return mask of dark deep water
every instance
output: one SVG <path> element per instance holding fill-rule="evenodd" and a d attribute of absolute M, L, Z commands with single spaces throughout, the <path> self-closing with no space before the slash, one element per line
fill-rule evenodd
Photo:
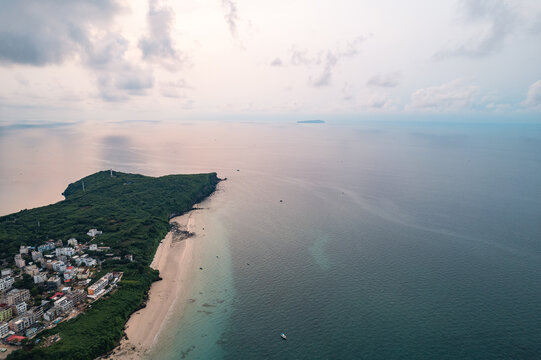
<path fill-rule="evenodd" d="M 229 220 L 236 298 L 229 324 L 222 340 L 225 358 L 308 359 L 532 359 L 541 357 L 541 135 L 538 127 L 520 129 L 512 126 L 397 124 L 370 129 L 354 128 L 338 135 L 330 130 L 320 144 L 312 145 L 304 161 L 292 161 L 288 174 L 245 174 L 246 188 L 254 191 L 236 200 L 244 205 Z M 288 333 L 288 341 L 282 341 L 278 336 L 282 329 Z"/>
<path fill-rule="evenodd" d="M 220 177 L 228 177 L 215 201 L 216 209 L 209 214 L 207 229 L 219 229 L 227 255 L 209 247 L 207 259 L 214 259 L 216 265 L 206 264 L 198 283 L 217 290 L 211 281 L 218 281 L 225 289 L 195 293 L 213 307 L 203 314 L 198 301 L 178 322 L 178 331 L 169 335 L 173 338 L 150 356 L 157 359 L 199 358 L 260 359 L 541 359 L 541 125 L 401 122 L 328 123 L 324 124 L 254 123 L 119 124 L 95 127 L 51 129 L 20 129 L 0 131 L 1 200 L 4 213 L 57 200 L 44 194 L 58 194 L 73 180 L 104 168 L 155 175 L 171 173 L 217 171 Z M 289 335 L 286 342 L 278 337 L 283 330 Z M 221 259 L 229 259 L 230 265 L 219 266 Z"/>

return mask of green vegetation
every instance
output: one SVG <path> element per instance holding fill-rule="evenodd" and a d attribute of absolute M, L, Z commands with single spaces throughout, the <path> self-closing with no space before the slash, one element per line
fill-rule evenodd
<path fill-rule="evenodd" d="M 38 246 L 48 239 L 66 240 L 72 236 L 83 243 L 91 239 L 85 234 L 91 227 L 104 231 L 93 240 L 100 246 L 109 246 L 111 253 L 122 256 L 132 254 L 135 262 L 106 260 L 102 265 L 102 272 L 113 271 L 124 271 L 123 279 L 114 293 L 94 303 L 89 311 L 52 329 L 41 332 L 36 339 L 42 339 L 58 333 L 62 340 L 49 347 L 29 346 L 10 355 L 8 359 L 93 359 L 113 349 L 123 335 L 124 326 L 130 314 L 142 306 L 152 282 L 158 279 L 158 273 L 149 267 L 158 244 L 169 230 L 169 218 L 187 211 L 214 191 L 219 180 L 215 173 L 191 175 L 171 175 L 157 178 L 115 172 L 113 177 L 105 170 L 70 184 L 64 192 L 65 200 L 51 205 L 0 217 L 0 260 L 13 262 L 13 255 L 17 253 L 20 245 Z"/>

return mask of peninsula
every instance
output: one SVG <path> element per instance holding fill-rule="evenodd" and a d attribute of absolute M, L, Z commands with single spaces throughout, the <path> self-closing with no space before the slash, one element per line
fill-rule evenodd
<path fill-rule="evenodd" d="M 0 267 L 2 276 L 0 282 L 0 332 L 6 332 L 0 338 L 4 342 L 22 344 L 22 349 L 10 354 L 7 359 L 94 359 L 109 352 L 118 345 L 124 333 L 126 323 L 131 314 L 144 306 L 152 282 L 159 280 L 159 272 L 150 267 L 159 244 L 171 228 L 169 220 L 188 211 L 215 191 L 219 180 L 216 173 L 189 175 L 170 175 L 156 178 L 110 171 L 102 171 L 86 177 L 69 185 L 64 192 L 65 200 L 46 206 L 0 217 Z"/>

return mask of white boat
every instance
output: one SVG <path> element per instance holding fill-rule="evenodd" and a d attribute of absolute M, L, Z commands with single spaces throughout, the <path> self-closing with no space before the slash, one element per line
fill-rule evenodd
<path fill-rule="evenodd" d="M 285 333 L 281 333 L 281 335 L 280 335 L 282 339 L 287 340 L 287 337 Z"/>

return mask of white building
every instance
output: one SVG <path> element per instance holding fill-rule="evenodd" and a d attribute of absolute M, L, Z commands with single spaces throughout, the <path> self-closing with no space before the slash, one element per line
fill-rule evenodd
<path fill-rule="evenodd" d="M 83 264 L 84 262 L 87 267 L 95 266 L 97 262 L 96 261 L 95 259 L 90 258 L 86 258 L 84 259 L 83 260 Z"/>
<path fill-rule="evenodd" d="M 9 328 L 9 324 L 5 322 L 0 322 L 0 339 L 6 337 L 8 334 L 10 330 Z"/>
<path fill-rule="evenodd" d="M 54 320 L 56 317 L 56 316 L 60 314 L 60 309 L 53 307 L 45 312 L 43 315 L 44 320 L 49 321 L 49 322 Z"/>
<path fill-rule="evenodd" d="M 73 307 L 73 302 L 66 297 L 64 295 L 63 297 L 56 301 L 55 300 L 54 307 L 55 307 L 61 311 L 62 313 L 66 313 L 72 309 Z"/>
<path fill-rule="evenodd" d="M 61 248 L 56 248 L 56 256 L 58 257 L 64 255 L 62 256 L 66 256 L 70 257 L 74 255 L 75 251 L 73 248 L 69 247 L 65 247 Z"/>
<path fill-rule="evenodd" d="M 47 282 L 47 274 L 45 273 L 41 273 L 34 276 L 34 282 L 35 284 L 44 283 L 46 280 Z"/>
<path fill-rule="evenodd" d="M 97 251 L 98 249 L 98 248 L 97 244 L 90 244 L 89 246 L 89 250 L 92 251 Z"/>
<path fill-rule="evenodd" d="M 101 233 L 103 232 L 96 229 L 90 229 L 87 233 L 88 236 L 95 237 L 97 235 L 103 234 Z"/>
<path fill-rule="evenodd" d="M 65 264 L 61 261 L 56 260 L 52 262 L 52 269 L 57 272 L 61 272 L 61 269 L 65 270 Z"/>
<path fill-rule="evenodd" d="M 14 280 L 12 277 L 8 276 L 0 279 L 0 291 L 4 291 L 9 290 L 12 286 L 14 282 Z"/>
<path fill-rule="evenodd" d="M 78 242 L 76 238 L 70 238 L 69 240 L 68 238 L 67 244 L 68 246 L 72 246 L 75 247 L 78 245 Z"/>
<path fill-rule="evenodd" d="M 27 310 L 27 306 L 26 302 L 23 302 L 13 305 L 13 308 L 15 315 L 19 316 L 25 314 Z"/>
<path fill-rule="evenodd" d="M 106 287 L 109 282 L 113 278 L 113 274 L 112 273 L 108 273 L 105 275 L 88 288 L 88 293 L 89 297 L 94 297 L 99 295 L 102 290 Z"/>

